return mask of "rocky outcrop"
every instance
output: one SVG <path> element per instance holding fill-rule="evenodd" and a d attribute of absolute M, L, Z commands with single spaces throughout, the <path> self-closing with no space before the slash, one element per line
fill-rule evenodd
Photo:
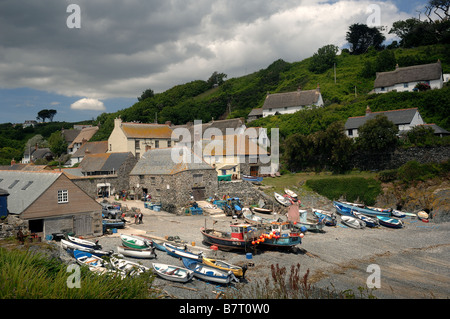
<path fill-rule="evenodd" d="M 419 182 L 406 186 L 402 184 L 390 183 L 386 183 L 382 185 L 383 193 L 377 197 L 376 207 L 390 207 L 410 212 L 426 211 L 435 222 L 450 221 L 450 183 L 448 180 L 436 179 L 431 179 L 424 182 Z"/>

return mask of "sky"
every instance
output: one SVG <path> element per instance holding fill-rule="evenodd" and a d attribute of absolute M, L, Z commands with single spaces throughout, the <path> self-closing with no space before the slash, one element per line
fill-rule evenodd
<path fill-rule="evenodd" d="M 345 36 L 349 26 L 354 23 L 385 26 L 387 42 L 396 38 L 387 32 L 394 22 L 417 16 L 428 1 L 418 0 L 365 1 L 361 0 L 191 0 L 1 0 L 0 6 L 0 123 L 22 123 L 26 120 L 34 120 L 41 109 L 53 109 L 57 111 L 53 121 L 75 122 L 94 119 L 103 112 L 111 113 L 132 106 L 143 91 L 150 88 L 157 94 L 175 86 L 196 80 L 207 80 L 213 72 L 225 73 L 230 78 L 239 77 L 266 68 L 278 58 L 290 62 L 300 61 L 309 57 L 324 45 L 333 44 L 343 49 L 346 45 Z"/>

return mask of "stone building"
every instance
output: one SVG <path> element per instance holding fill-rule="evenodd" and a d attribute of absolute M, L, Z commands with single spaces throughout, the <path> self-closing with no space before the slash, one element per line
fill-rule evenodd
<path fill-rule="evenodd" d="M 193 153 L 188 147 L 180 146 L 176 146 L 171 148 L 157 149 L 153 149 L 144 153 L 130 173 L 130 180 L 129 188 L 135 191 L 136 194 L 149 194 L 153 201 L 179 206 L 184 205 L 190 200 L 192 195 L 197 200 L 203 200 L 208 197 L 213 196 L 217 192 L 218 182 L 217 173 L 215 169 Z"/>
<path fill-rule="evenodd" d="M 128 191 L 129 179 L 129 174 L 136 163 L 135 157 L 129 152 L 121 152 L 117 153 L 109 153 L 89 154 L 85 155 L 78 168 L 69 168 L 63 169 L 64 173 L 75 183 L 93 198 L 98 197 L 107 197 L 123 190 Z"/>

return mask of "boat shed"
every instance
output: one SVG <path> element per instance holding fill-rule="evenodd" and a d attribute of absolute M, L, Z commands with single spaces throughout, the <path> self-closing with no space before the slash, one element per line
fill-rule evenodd
<path fill-rule="evenodd" d="M 28 223 L 28 227 L 30 232 L 41 238 L 58 233 L 72 233 L 77 236 L 97 236 L 102 235 L 102 226 L 101 205 L 70 180 L 66 175 L 59 171 L 39 171 L 27 172 L 2 170 L 0 174 L 0 189 L 6 190 L 9 194 L 8 199 L 8 214 L 15 215 Z"/>

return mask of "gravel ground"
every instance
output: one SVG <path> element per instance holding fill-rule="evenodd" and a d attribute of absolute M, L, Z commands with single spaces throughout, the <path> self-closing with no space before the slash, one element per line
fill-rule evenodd
<path fill-rule="evenodd" d="M 369 276 L 376 274 L 368 268 L 370 264 L 379 267 L 379 281 L 368 281 L 381 286 L 371 292 L 376 298 L 383 299 L 450 298 L 450 223 L 424 223 L 416 219 L 406 218 L 404 229 L 391 229 L 384 227 L 373 229 L 368 228 L 359 230 L 346 227 L 340 223 L 335 227 L 326 227 L 322 233 L 307 232 L 297 252 L 275 251 L 260 251 L 247 260 L 245 253 L 214 251 L 202 243 L 202 236 L 199 230 L 202 226 L 213 227 L 220 230 L 226 230 L 232 219 L 222 214 L 209 214 L 188 216 L 157 212 L 144 208 L 141 201 L 128 201 L 126 206 L 140 208 L 144 215 L 143 224 L 134 224 L 134 219 L 129 219 L 126 227 L 115 234 L 102 236 L 98 240 L 105 250 L 116 250 L 121 243 L 120 234 L 142 234 L 159 238 L 170 236 L 178 236 L 187 243 L 192 251 L 203 251 L 206 256 L 225 260 L 240 265 L 250 263 L 244 285 L 251 285 L 270 276 L 270 266 L 277 264 L 290 270 L 291 266 L 300 264 L 300 274 L 310 271 L 309 280 L 315 287 L 340 291 L 349 289 L 358 294 L 358 288 L 366 288 Z M 227 288 L 195 279 L 184 284 L 170 282 L 160 278 L 155 278 L 155 285 L 172 298 L 199 299 L 213 299 L 226 289 L 237 289 L 232 287 Z M 138 260 L 150 268 L 153 261 L 182 266 L 182 261 L 157 250 L 157 259 Z"/>

